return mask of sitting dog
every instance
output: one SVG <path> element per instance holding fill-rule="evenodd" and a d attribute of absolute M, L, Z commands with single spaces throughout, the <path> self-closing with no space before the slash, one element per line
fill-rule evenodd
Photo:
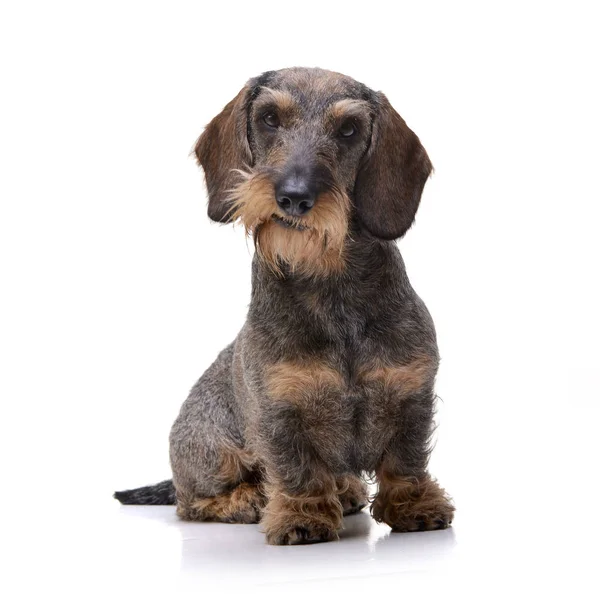
<path fill-rule="evenodd" d="M 114 494 L 125 504 L 175 504 L 182 520 L 261 523 L 268 543 L 282 545 L 336 540 L 343 515 L 359 511 L 369 502 L 363 474 L 375 475 L 379 488 L 371 503 L 372 517 L 400 532 L 440 529 L 450 526 L 454 510 L 451 500 L 427 471 L 435 403 L 434 382 L 439 360 L 434 326 L 427 309 L 410 285 L 396 242 L 411 226 L 432 166 L 424 147 L 384 96 L 345 76 L 321 69 L 294 68 L 268 72 L 250 81 L 207 127 L 194 149 L 207 181 L 209 218 L 219 222 L 241 222 L 254 241 L 251 302 L 246 322 L 234 342 L 224 349 L 192 389 L 170 433 L 170 453 L 173 481 Z"/>

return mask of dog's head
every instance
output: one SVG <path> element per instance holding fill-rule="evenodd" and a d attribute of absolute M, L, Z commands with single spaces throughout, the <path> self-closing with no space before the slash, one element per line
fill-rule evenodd
<path fill-rule="evenodd" d="M 356 218 L 374 237 L 389 240 L 401 237 L 413 223 L 425 182 L 431 171 L 431 163 L 421 143 L 382 93 L 376 92 L 346 76 L 319 69 L 294 68 L 268 72 L 250 81 L 208 125 L 196 144 L 195 153 L 205 173 L 209 197 L 208 214 L 211 219 L 221 222 L 240 220 L 254 237 L 259 253 L 276 272 L 285 264 L 291 269 L 313 274 L 343 269 L 343 256 L 350 220 Z"/>

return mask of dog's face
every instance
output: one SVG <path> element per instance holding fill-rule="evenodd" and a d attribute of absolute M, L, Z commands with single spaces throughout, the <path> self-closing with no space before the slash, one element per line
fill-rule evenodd
<path fill-rule="evenodd" d="M 344 268 L 344 252 L 350 219 L 355 218 L 374 236 L 385 239 L 399 238 L 412 224 L 424 184 L 431 170 L 431 164 L 417 137 L 394 110 L 385 97 L 348 77 L 324 70 L 296 68 L 267 73 L 250 81 L 208 126 L 196 144 L 196 155 L 205 172 L 209 197 L 209 217 L 222 222 L 240 220 L 254 237 L 259 253 L 276 272 L 285 264 L 292 270 L 311 274 L 324 274 Z"/>

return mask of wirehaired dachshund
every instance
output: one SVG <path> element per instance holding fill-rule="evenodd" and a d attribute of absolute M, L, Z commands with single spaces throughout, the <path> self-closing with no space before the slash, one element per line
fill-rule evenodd
<path fill-rule="evenodd" d="M 234 341 L 222 351 L 192 389 L 169 435 L 173 481 L 114 494 L 125 504 L 175 504 L 180 519 L 261 524 L 269 544 L 288 545 L 336 540 L 345 515 L 359 511 L 369 503 L 373 518 L 399 532 L 441 529 L 450 526 L 455 510 L 449 497 L 428 472 L 435 402 L 434 381 L 438 365 L 436 334 L 430 314 L 411 286 L 395 240 L 403 236 L 413 222 L 425 183 L 433 168 L 424 147 L 385 96 L 348 77 L 321 69 L 293 68 L 267 72 L 249 81 L 208 125 L 196 144 L 195 154 L 206 175 L 209 218 L 222 223 L 240 222 L 254 241 L 251 302 L 245 324 Z M 363 477 L 376 477 L 379 491 L 370 499 Z"/>

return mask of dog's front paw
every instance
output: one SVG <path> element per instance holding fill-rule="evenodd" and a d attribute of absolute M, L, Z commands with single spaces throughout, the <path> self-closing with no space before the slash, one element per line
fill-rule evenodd
<path fill-rule="evenodd" d="M 453 510 L 450 506 L 432 512 L 426 513 L 426 512 L 400 516 L 391 526 L 394 532 L 407 532 L 426 531 L 444 529 L 451 525 L 453 516 Z"/>
<path fill-rule="evenodd" d="M 308 544 L 331 541 L 338 539 L 337 531 L 329 526 L 323 523 L 299 520 L 297 523 L 275 529 L 271 531 L 266 531 L 267 542 L 272 545 L 293 545 Z"/>
<path fill-rule="evenodd" d="M 265 509 L 261 523 L 268 543 L 274 545 L 291 545 L 306 544 L 330 541 L 338 539 L 337 531 L 342 525 L 342 507 L 337 494 L 332 490 L 325 494 L 299 496 L 295 497 L 279 490 L 272 490 L 268 503 Z"/>
<path fill-rule="evenodd" d="M 379 522 L 384 522 L 397 532 L 411 532 L 444 529 L 451 525 L 454 513 L 454 507 L 443 489 L 439 487 L 436 481 L 429 478 L 418 480 L 414 478 L 389 478 L 380 482 L 380 489 L 371 507 L 371 511 L 374 519 Z"/>

